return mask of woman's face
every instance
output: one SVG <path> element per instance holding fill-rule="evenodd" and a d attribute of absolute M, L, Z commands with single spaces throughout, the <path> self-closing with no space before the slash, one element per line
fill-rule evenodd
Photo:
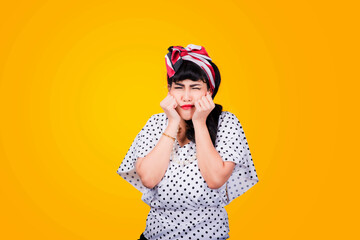
<path fill-rule="evenodd" d="M 189 79 L 185 79 L 176 83 L 174 81 L 169 91 L 170 95 L 174 97 L 178 105 L 176 109 L 182 119 L 187 120 L 191 120 L 195 110 L 195 102 L 201 98 L 201 97 L 206 95 L 207 89 L 207 84 L 201 80 L 193 81 Z M 187 105 L 191 105 L 191 107 L 184 107 Z"/>

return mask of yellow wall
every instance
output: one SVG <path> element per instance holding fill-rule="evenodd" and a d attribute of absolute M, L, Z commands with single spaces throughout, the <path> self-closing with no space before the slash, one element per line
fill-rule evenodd
<path fill-rule="evenodd" d="M 348 113 L 357 112 L 357 92 L 352 69 L 358 69 L 358 24 L 355 19 L 356 7 L 345 1 L 336 4 L 331 1 L 228 1 L 145 1 L 7 1 L 0 6 L 0 153 L 1 235 L 9 239 L 137 239 L 145 227 L 145 221 L 149 208 L 141 199 L 141 193 L 115 173 L 136 135 L 152 114 L 162 112 L 159 103 L 166 95 L 166 71 L 164 57 L 170 45 L 185 46 L 190 43 L 204 46 L 220 70 L 222 78 L 220 89 L 214 101 L 235 114 L 243 125 L 260 181 L 257 185 L 226 207 L 229 217 L 231 239 L 353 239 L 358 232 L 355 227 L 358 212 L 356 190 L 356 165 L 351 162 L 356 158 L 350 150 L 358 148 L 357 122 L 356 116 L 348 117 Z"/>

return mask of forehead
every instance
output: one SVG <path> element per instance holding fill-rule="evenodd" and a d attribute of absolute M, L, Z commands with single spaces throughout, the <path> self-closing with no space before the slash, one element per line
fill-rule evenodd
<path fill-rule="evenodd" d="M 174 83 L 175 85 L 179 85 L 184 86 L 182 85 L 189 86 L 195 85 L 199 86 L 206 85 L 206 83 L 205 83 L 201 80 L 194 81 L 190 79 L 184 79 L 186 80 L 182 80 Z"/>

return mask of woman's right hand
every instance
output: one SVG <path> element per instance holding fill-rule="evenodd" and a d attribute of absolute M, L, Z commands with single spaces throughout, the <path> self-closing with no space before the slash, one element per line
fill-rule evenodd
<path fill-rule="evenodd" d="M 181 118 L 176 109 L 176 108 L 178 105 L 174 97 L 168 92 L 167 96 L 161 101 L 160 105 L 161 107 L 164 111 L 168 118 L 169 122 L 181 123 L 180 122 Z"/>

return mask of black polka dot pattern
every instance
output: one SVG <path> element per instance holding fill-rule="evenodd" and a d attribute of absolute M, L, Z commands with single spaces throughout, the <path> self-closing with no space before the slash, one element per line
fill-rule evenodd
<path fill-rule="evenodd" d="M 227 111 L 223 119 L 219 122 L 219 126 L 217 136 L 215 143 L 215 147 L 224 161 L 230 161 L 236 163 L 234 170 L 227 182 L 229 201 L 224 200 L 227 204 L 244 193 L 259 181 L 250 151 L 246 137 L 241 124 L 237 117 L 233 114 Z M 226 191 L 224 188 L 222 192 Z"/>
<path fill-rule="evenodd" d="M 220 116 L 219 125 L 215 147 L 224 161 L 231 161 L 236 163 L 233 173 L 225 184 L 217 189 L 210 189 L 207 185 L 201 174 L 196 160 L 185 166 L 179 165 L 171 159 L 167 170 L 161 182 L 151 190 L 143 186 L 138 175 L 135 170 L 135 164 L 137 157 L 145 157 L 157 143 L 167 126 L 168 120 L 165 113 L 153 114 L 143 128 L 137 135 L 120 166 L 116 172 L 137 189 L 143 193 L 142 198 L 151 208 L 146 220 L 146 228 L 143 235 L 149 240 L 156 239 L 229 239 L 229 231 L 228 216 L 224 207 L 236 198 L 244 193 L 259 181 L 256 172 L 245 135 L 241 125 L 236 116 L 228 111 L 223 111 Z M 180 161 L 188 159 L 196 154 L 196 145 L 193 141 L 181 147 L 176 139 L 176 153 Z"/>

